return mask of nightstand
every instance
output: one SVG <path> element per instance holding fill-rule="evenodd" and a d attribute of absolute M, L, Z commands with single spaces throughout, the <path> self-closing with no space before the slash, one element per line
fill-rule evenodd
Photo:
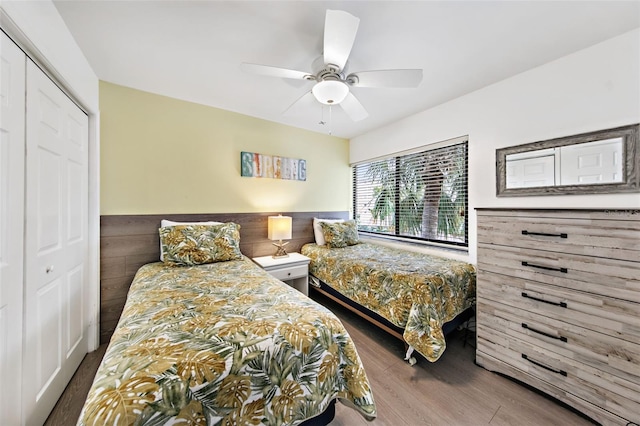
<path fill-rule="evenodd" d="M 311 259 L 298 253 L 289 253 L 289 257 L 277 258 L 270 256 L 265 256 L 253 258 L 252 260 L 273 276 L 293 287 L 304 294 L 308 296 L 308 266 Z"/>

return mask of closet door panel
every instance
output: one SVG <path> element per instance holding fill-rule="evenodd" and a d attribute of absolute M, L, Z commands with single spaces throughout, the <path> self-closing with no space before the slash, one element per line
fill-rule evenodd
<path fill-rule="evenodd" d="M 86 115 L 57 88 L 32 62 L 27 61 L 27 153 L 26 172 L 25 307 L 25 357 L 24 386 L 23 409 L 26 422 L 36 424 L 44 421 L 87 351 L 86 325 L 83 320 L 85 273 L 87 246 L 87 190 L 88 170 L 87 149 L 88 121 Z"/>
<path fill-rule="evenodd" d="M 67 287 L 68 301 L 66 314 L 68 319 L 68 326 L 67 341 L 65 342 L 66 358 L 72 357 L 77 346 L 82 344 L 84 336 L 83 317 L 84 312 L 83 305 L 84 296 L 83 285 L 85 277 L 83 264 L 70 270 L 67 277 Z"/>
<path fill-rule="evenodd" d="M 21 378 L 22 360 L 23 259 L 24 205 L 24 170 L 25 136 L 24 131 L 25 109 L 25 55 L 4 33 L 0 32 L 0 419 L 7 424 L 21 424 L 21 407 L 20 398 L 22 391 Z"/>
<path fill-rule="evenodd" d="M 86 314 L 85 299 L 86 301 L 85 283 L 87 279 L 86 264 L 88 244 L 88 118 L 85 114 L 69 101 L 65 114 L 66 174 L 65 190 L 67 195 L 66 218 L 64 241 L 66 247 L 67 265 L 66 292 L 68 301 L 66 314 L 67 318 L 66 347 L 67 358 L 72 358 L 78 346 L 83 346 L 83 353 L 86 353 L 86 329 L 88 325 L 85 320 Z"/>
<path fill-rule="evenodd" d="M 69 195 L 69 213 L 67 219 L 67 239 L 69 244 L 82 243 L 84 236 L 83 223 L 86 218 L 86 212 L 83 208 L 85 203 L 82 185 L 83 169 L 83 165 L 73 162 L 69 162 L 67 172 L 67 191 Z"/>
<path fill-rule="evenodd" d="M 40 146 L 32 155 L 38 158 L 35 172 L 37 176 L 37 193 L 33 194 L 37 212 L 35 218 L 37 227 L 34 231 L 37 236 L 37 245 L 35 249 L 35 254 L 44 260 L 50 255 L 55 255 L 56 251 L 61 250 L 61 220 L 62 216 L 61 205 L 62 189 L 60 183 L 60 176 L 62 172 L 60 153 Z"/>
<path fill-rule="evenodd" d="M 35 352 L 36 358 L 35 369 L 36 375 L 34 384 L 38 392 L 35 399 L 39 399 L 55 379 L 61 368 L 61 351 L 62 347 L 60 339 L 62 332 L 62 318 L 58 308 L 62 301 L 62 279 L 57 278 L 37 289 L 35 297 L 34 316 L 39 327 L 35 329 L 35 336 L 27 336 L 28 339 L 36 338 Z"/>

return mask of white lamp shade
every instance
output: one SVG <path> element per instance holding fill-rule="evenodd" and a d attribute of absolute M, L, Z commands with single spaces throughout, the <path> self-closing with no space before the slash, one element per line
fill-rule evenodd
<path fill-rule="evenodd" d="M 315 98 L 320 102 L 327 105 L 333 105 L 341 103 L 345 99 L 349 92 L 349 87 L 343 82 L 332 80 L 327 80 L 316 83 L 311 90 Z"/>
<path fill-rule="evenodd" d="M 292 218 L 287 216 L 278 216 L 268 216 L 268 239 L 273 240 L 284 240 L 292 238 Z"/>

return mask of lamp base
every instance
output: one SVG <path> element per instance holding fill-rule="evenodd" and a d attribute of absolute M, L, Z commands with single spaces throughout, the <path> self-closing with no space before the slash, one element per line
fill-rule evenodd
<path fill-rule="evenodd" d="M 278 248 L 277 249 L 276 253 L 271 257 L 274 258 L 280 258 L 289 257 L 289 255 L 284 247 L 289 242 L 285 242 L 283 243 L 281 239 L 278 243 L 271 243 Z"/>

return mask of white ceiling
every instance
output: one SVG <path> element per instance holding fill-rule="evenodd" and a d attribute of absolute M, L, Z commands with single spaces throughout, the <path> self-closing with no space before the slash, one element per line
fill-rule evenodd
<path fill-rule="evenodd" d="M 582 49 L 640 26 L 640 1 L 233 1 L 53 1 L 99 79 L 109 82 L 310 130 L 350 138 Z M 319 125 L 320 120 L 329 121 L 329 110 L 318 103 L 302 106 L 283 114 L 288 107 L 311 88 L 314 83 L 249 74 L 238 69 L 242 61 L 307 71 L 315 59 L 322 54 L 323 28 L 326 8 L 344 10 L 360 18 L 360 24 L 348 65 L 349 71 L 401 68 L 423 68 L 424 78 L 418 89 L 391 89 L 351 88 L 370 115 L 364 120 L 353 123 L 339 107 L 332 107 L 330 123 Z"/>

